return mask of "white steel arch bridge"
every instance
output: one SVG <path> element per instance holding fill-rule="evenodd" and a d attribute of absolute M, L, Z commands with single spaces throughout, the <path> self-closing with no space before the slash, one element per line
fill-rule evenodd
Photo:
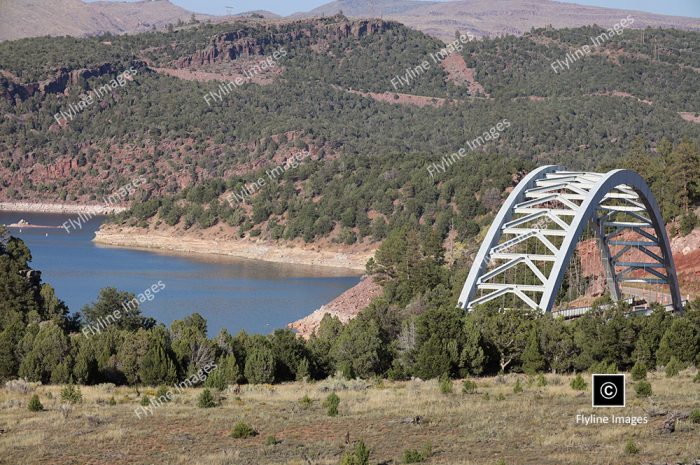
<path fill-rule="evenodd" d="M 622 299 L 622 285 L 647 289 L 660 286 L 669 294 L 674 310 L 682 310 L 682 302 L 668 238 L 658 206 L 646 183 L 637 173 L 629 170 L 614 170 L 607 173 L 568 171 L 562 167 L 553 165 L 538 168 L 530 173 L 514 188 L 495 218 L 477 254 L 459 298 L 459 306 L 468 310 L 478 305 L 501 298 L 504 306 L 527 307 L 551 313 L 579 240 L 595 237 L 606 278 L 607 289 L 614 302 Z"/>

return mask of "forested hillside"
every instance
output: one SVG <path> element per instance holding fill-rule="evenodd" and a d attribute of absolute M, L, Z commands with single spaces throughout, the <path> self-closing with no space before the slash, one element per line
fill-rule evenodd
<path fill-rule="evenodd" d="M 211 25 L 194 22 L 165 32 L 91 38 L 30 39 L 0 44 L 0 84 L 4 98 L 0 103 L 0 152 L 2 156 L 0 198 L 97 203 L 137 176 L 144 175 L 149 182 L 126 200 L 134 207 L 117 221 L 130 225 L 165 224 L 185 229 L 207 229 L 220 223 L 236 229 L 238 236 L 250 235 L 270 239 L 303 238 L 307 243 L 324 238 L 346 243 L 379 241 L 390 231 L 406 224 L 434 225 L 445 236 L 453 227 L 461 240 L 478 233 L 504 193 L 527 170 L 544 162 L 597 170 L 630 165 L 647 156 L 658 167 L 659 177 L 648 177 L 652 187 L 677 181 L 670 175 L 697 158 L 700 126 L 689 120 L 699 110 L 698 33 L 647 29 L 642 43 L 640 31 L 624 31 L 557 74 L 550 65 L 604 30 L 594 27 L 560 30 L 535 30 L 525 36 L 467 42 L 460 53 L 466 65 L 465 79 L 483 84 L 486 94 L 474 94 L 429 57 L 447 45 L 396 23 L 377 20 L 353 21 L 338 17 L 266 25 L 253 22 Z M 224 82 L 282 49 L 287 53 L 274 59 L 278 72 L 266 75 L 267 84 L 244 83 L 219 100 L 205 102 L 204 95 L 220 91 L 221 82 L 178 79 L 160 72 L 163 68 L 218 75 Z M 442 173 L 432 176 L 427 166 L 459 150 L 506 118 L 511 126 Z M 655 190 L 669 220 L 698 201 L 696 184 L 678 198 L 678 189 Z M 310 156 L 239 202 L 233 194 L 302 151 Z M 83 93 L 102 87 L 128 70 L 134 70 L 130 79 L 70 118 L 53 116 L 77 107 Z M 443 105 L 414 106 L 400 100 L 379 101 L 349 91 L 392 92 L 446 99 Z M 432 65 L 398 89 L 391 80 L 425 61 Z"/>

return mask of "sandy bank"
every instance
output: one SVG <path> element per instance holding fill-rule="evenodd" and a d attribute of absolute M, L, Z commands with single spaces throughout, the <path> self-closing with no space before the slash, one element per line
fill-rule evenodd
<path fill-rule="evenodd" d="M 0 202 L 0 211 L 24 212 L 45 213 L 70 214 L 77 214 L 104 215 L 122 212 L 126 210 L 126 207 L 109 206 L 101 204 L 96 205 L 74 204 L 44 203 L 20 202 Z"/>
<path fill-rule="evenodd" d="M 270 262 L 342 268 L 359 272 L 364 271 L 366 262 L 374 253 L 364 253 L 352 254 L 314 247 L 290 246 L 271 242 L 214 238 L 200 238 L 183 235 L 171 235 L 137 228 L 121 227 L 103 227 L 96 234 L 94 242 L 99 244 L 142 249 L 158 249 L 184 253 L 218 255 L 222 255 Z"/>

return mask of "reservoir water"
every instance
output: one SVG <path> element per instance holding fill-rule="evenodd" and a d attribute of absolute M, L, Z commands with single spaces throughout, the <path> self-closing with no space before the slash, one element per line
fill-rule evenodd
<path fill-rule="evenodd" d="M 142 305 L 142 312 L 167 325 L 196 311 L 207 319 L 209 336 L 214 336 L 223 327 L 233 334 L 244 328 L 247 332 L 266 334 L 310 313 L 360 281 L 354 271 L 286 264 L 280 264 L 213 256 L 172 255 L 158 252 L 107 247 L 93 244 L 94 233 L 100 226 L 102 219 L 96 216 L 81 229 L 67 234 L 64 229 L 10 229 L 11 234 L 24 240 L 32 254 L 31 267 L 42 271 L 42 281 L 53 285 L 59 298 L 66 302 L 72 312 L 79 311 L 84 305 L 95 301 L 101 288 L 112 287 L 137 294 L 161 280 L 166 288 L 155 295 L 155 299 Z M 63 215 L 0 211 L 0 224 L 13 224 L 23 219 L 34 225 L 58 225 L 78 215 Z"/>

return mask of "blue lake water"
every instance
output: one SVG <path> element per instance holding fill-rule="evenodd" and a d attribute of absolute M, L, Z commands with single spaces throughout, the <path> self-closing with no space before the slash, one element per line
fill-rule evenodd
<path fill-rule="evenodd" d="M 234 334 L 242 329 L 249 332 L 266 334 L 310 313 L 359 282 L 359 277 L 349 270 L 271 263 L 222 257 L 177 255 L 96 245 L 91 241 L 102 220 L 97 217 L 88 222 L 82 230 L 72 231 L 68 235 L 64 229 L 10 229 L 11 234 L 25 241 L 32 253 L 32 267 L 42 271 L 42 280 L 51 284 L 58 295 L 73 312 L 78 311 L 86 304 L 94 302 L 101 288 L 112 287 L 137 294 L 159 281 L 165 283 L 165 289 L 159 292 L 152 301 L 142 304 L 141 309 L 144 314 L 166 324 L 195 312 L 200 313 L 208 322 L 209 335 L 214 336 L 222 327 Z M 0 211 L 0 224 L 11 224 L 23 219 L 35 225 L 58 225 L 78 215 L 59 215 Z"/>

